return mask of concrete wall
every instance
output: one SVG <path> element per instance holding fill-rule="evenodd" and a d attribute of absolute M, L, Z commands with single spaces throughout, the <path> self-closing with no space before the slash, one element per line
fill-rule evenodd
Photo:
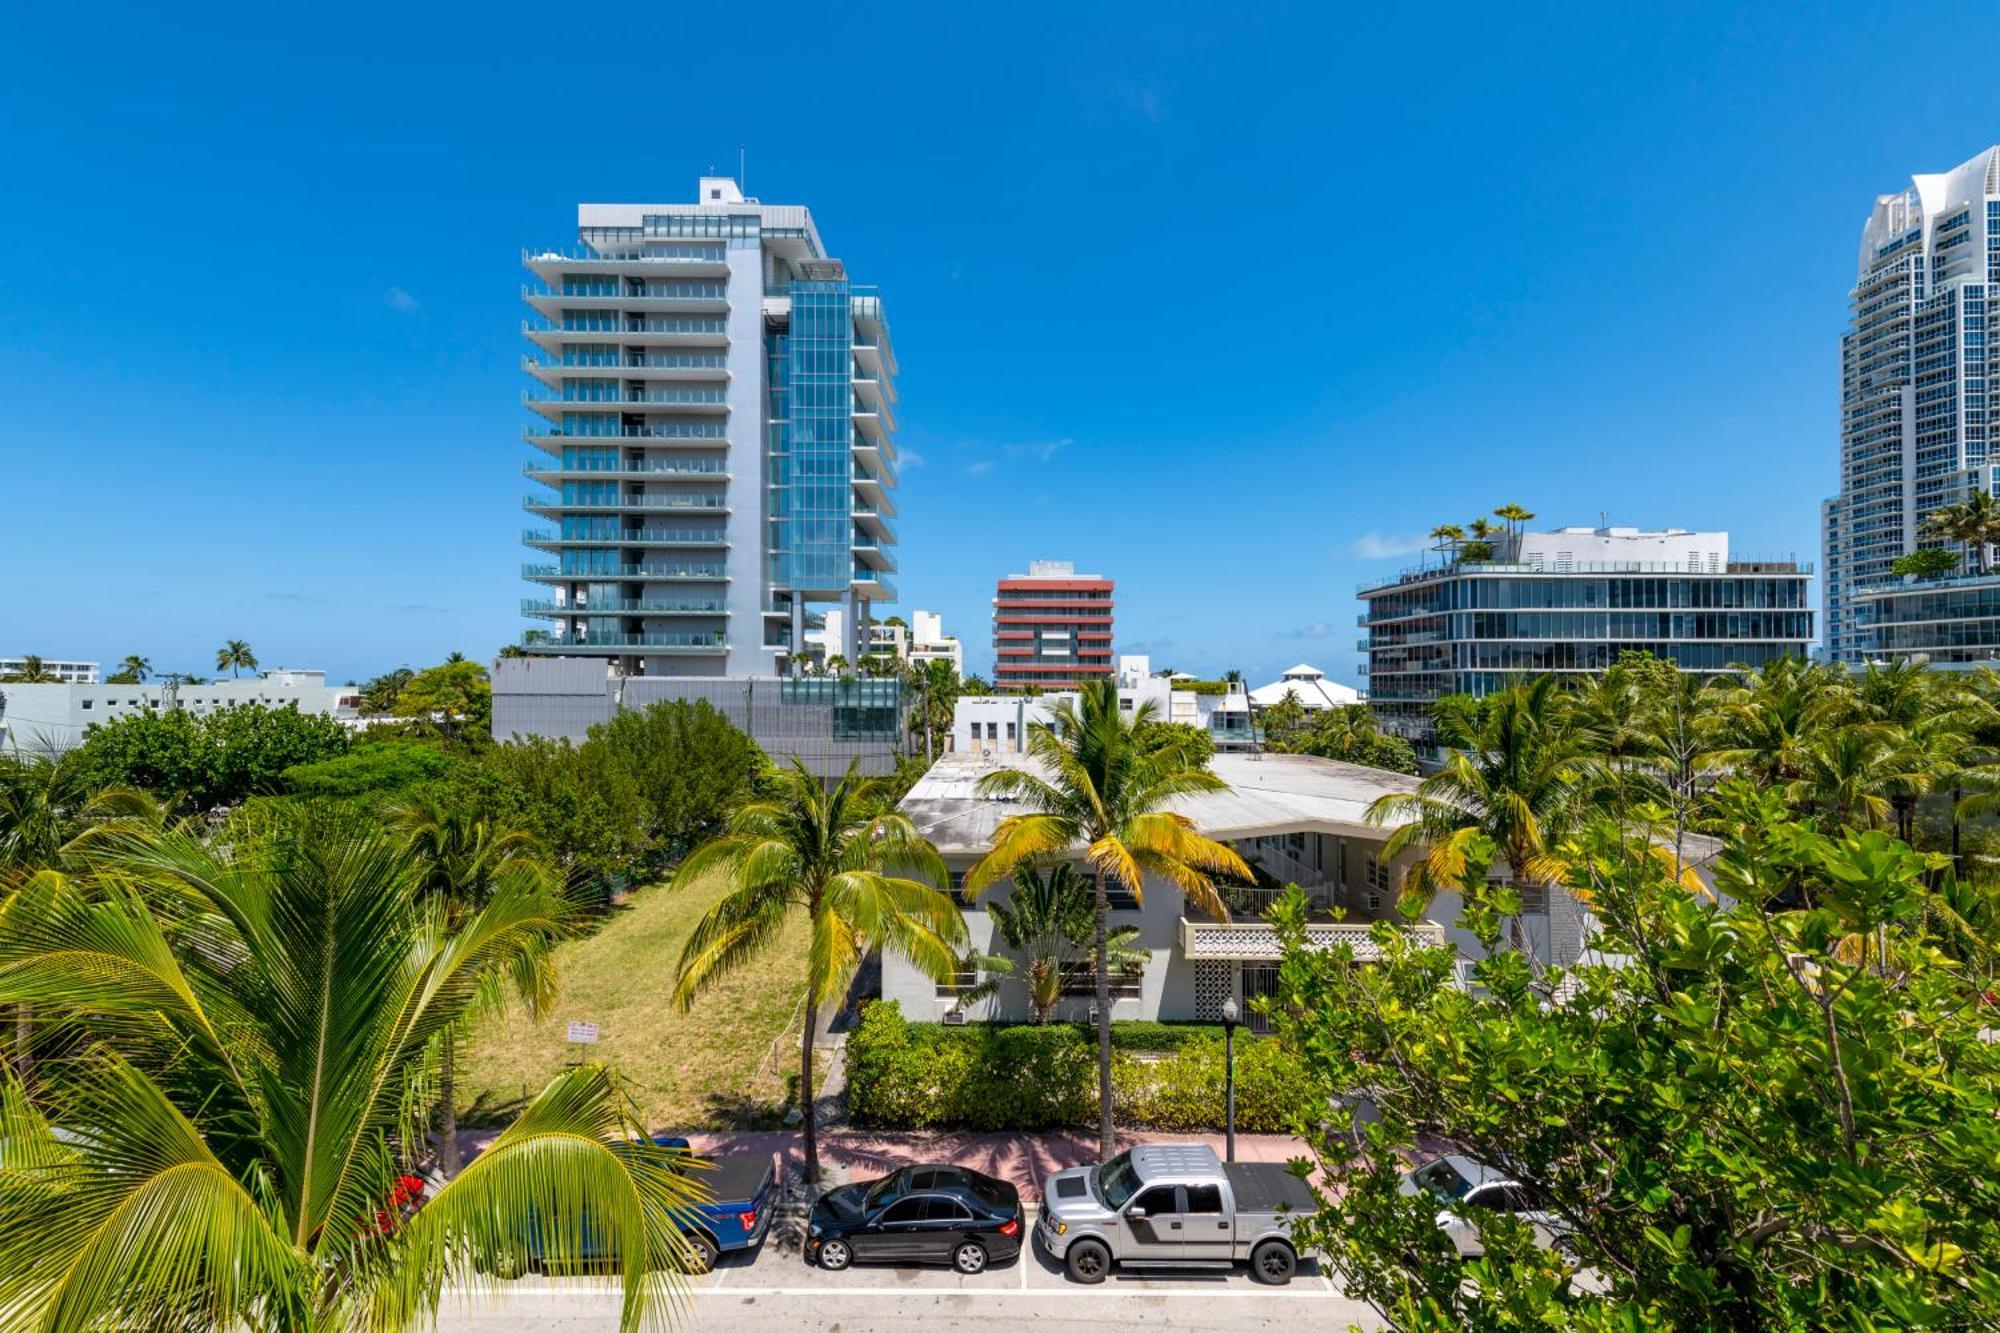
<path fill-rule="evenodd" d="M 89 727 L 136 714 L 180 710 L 202 716 L 228 708 L 252 706 L 279 708 L 292 705 L 307 713 L 329 716 L 348 724 L 358 723 L 359 688 L 327 685 L 322 671 L 283 670 L 243 679 L 226 679 L 203 685 L 182 684 L 171 688 L 161 683 L 133 685 L 0 683 L 0 749 L 22 753 L 60 753 L 81 744 Z"/>

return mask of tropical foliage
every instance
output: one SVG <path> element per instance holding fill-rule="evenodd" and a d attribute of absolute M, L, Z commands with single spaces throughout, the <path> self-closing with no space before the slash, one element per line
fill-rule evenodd
<path fill-rule="evenodd" d="M 346 754 L 350 736 L 336 720 L 287 705 L 275 708 L 251 704 L 199 714 L 186 709 L 135 711 L 89 729 L 73 760 L 91 786 L 104 787 L 126 786 L 146 789 L 172 805 L 192 812 L 241 803 L 246 797 L 282 791 L 282 775 L 294 766 L 313 764 Z"/>
<path fill-rule="evenodd" d="M 1502 944 L 1520 895 L 1507 877 L 1488 874 L 1496 843 L 1479 831 L 1461 839 L 1452 883 L 1466 895 L 1462 922 L 1490 952 L 1461 986 L 1455 948 L 1423 949 L 1384 925 L 1375 932 L 1382 960 L 1358 965 L 1349 948 L 1306 948 L 1304 901 L 1294 895 L 1274 912 L 1287 951 L 1271 1012 L 1310 1073 L 1292 1123 L 1309 1129 L 1342 1107 L 1320 1155 L 1325 1209 L 1301 1224 L 1302 1239 L 1321 1248 L 1342 1285 L 1397 1329 L 1613 1329 L 1985 1327 L 2000 1304 L 2000 1200 L 1991 1164 L 2000 1158 L 2000 1044 L 1995 1044 L 1995 893 L 1952 877 L 1947 858 L 1915 852 L 1882 829 L 1839 827 L 1838 817 L 1870 817 L 1856 804 L 1801 820 L 1782 789 L 1730 777 L 1707 795 L 1705 824 L 1719 840 L 1712 895 L 1645 828 L 1658 807 L 1613 804 L 1601 818 L 1542 823 L 1534 864 L 1565 882 L 1595 916 L 1604 962 L 1553 970 Z M 1476 1212 L 1485 1257 L 1461 1262 L 1438 1224 L 1450 1201 L 1399 1189 L 1405 1168 L 1438 1152 L 1457 1152 L 1500 1169 L 1554 1219 L 1555 1249 L 1538 1248 L 1528 1225 L 1506 1212 Z"/>
<path fill-rule="evenodd" d="M 568 923 L 570 907 L 538 874 L 497 873 L 486 901 L 454 922 L 423 890 L 429 868 L 368 822 L 300 816 L 222 848 L 185 831 L 107 834 L 91 845 L 88 880 L 50 869 L 36 873 L 0 906 L 0 1003 L 33 1006 L 62 1041 L 62 1053 L 0 1083 L 0 1302 L 9 1327 L 247 1328 L 406 1328 L 430 1323 L 444 1288 L 524 1266 L 531 1246 L 550 1264 L 575 1263 L 585 1241 L 611 1252 L 624 1279 L 623 1327 L 661 1320 L 688 1255 L 679 1232 L 698 1191 L 668 1152 L 649 1143 L 605 1070 L 583 1066 L 555 1078 L 471 1165 L 406 1218 L 407 1174 L 420 1166 L 440 1043 L 500 979 L 546 997 L 548 947 Z"/>
<path fill-rule="evenodd" d="M 1116 1151 L 1113 1112 L 1108 882 L 1139 898 L 1149 875 L 1175 886 L 1196 909 L 1227 920 L 1216 877 L 1250 881 L 1251 872 L 1233 849 L 1202 835 L 1189 818 L 1166 808 L 1177 797 L 1226 789 L 1226 784 L 1207 769 L 1190 764 L 1180 748 L 1147 746 L 1139 729 L 1156 720 L 1150 700 L 1126 713 L 1113 683 L 1099 680 L 1085 685 L 1077 698 L 1058 700 L 1048 723 L 1031 724 L 1026 748 L 1037 769 L 1001 769 L 978 780 L 979 794 L 1018 802 L 1027 809 L 1000 822 L 989 851 L 966 876 L 965 888 L 974 894 L 1026 864 L 1079 855 L 1093 876 L 1093 965 L 1099 1041 L 1100 1152 L 1107 1161 Z"/>
<path fill-rule="evenodd" d="M 787 919 L 802 912 L 811 927 L 799 1070 L 806 1174 L 819 1177 L 812 1052 L 820 1014 L 840 1002 L 864 955 L 878 947 L 901 954 L 934 980 L 953 976 L 966 933 L 957 907 L 947 890 L 948 875 L 938 853 L 886 799 L 879 783 L 859 776 L 855 765 L 830 789 L 797 761 L 771 775 L 770 795 L 737 808 L 720 835 L 697 848 L 680 866 L 670 886 L 676 890 L 724 885 L 725 895 L 694 929 L 682 950 L 674 988 L 675 1001 L 685 1009 L 712 983 L 751 962 L 774 943 Z"/>
<path fill-rule="evenodd" d="M 983 956 L 973 960 L 975 968 L 987 974 L 985 981 L 960 993 L 960 1003 L 969 1005 L 997 993 L 1008 978 L 1017 978 L 1026 991 L 1035 1023 L 1049 1022 L 1077 966 L 1094 967 L 1094 893 L 1092 883 L 1072 862 L 1060 861 L 1043 871 L 1025 864 L 1015 869 L 1010 895 L 989 903 L 989 914 L 999 936 L 1014 956 Z M 1117 972 L 1143 966 L 1151 954 L 1135 946 L 1140 927 L 1126 924 L 1110 931 L 1106 940 L 1110 969 Z"/>

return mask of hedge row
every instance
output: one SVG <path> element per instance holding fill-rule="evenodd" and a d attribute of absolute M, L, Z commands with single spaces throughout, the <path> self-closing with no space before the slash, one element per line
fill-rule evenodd
<path fill-rule="evenodd" d="M 869 1004 L 845 1048 L 849 1111 L 856 1123 L 881 1128 L 963 1127 L 979 1130 L 1032 1130 L 1093 1124 L 1097 1114 L 1095 1039 L 1090 1029 L 1070 1024 L 948 1027 L 907 1022 L 893 1001 Z M 1114 1115 L 1123 1125 L 1179 1132 L 1221 1129 L 1225 1105 L 1224 1044 L 1218 1030 L 1196 1025 L 1136 1024 L 1113 1053 Z M 1237 1128 L 1244 1132 L 1282 1132 L 1313 1102 L 1309 1082 L 1297 1062 L 1276 1041 L 1244 1038 L 1237 1047 Z M 1171 1052 L 1158 1059 L 1139 1059 L 1130 1052 L 1172 1046 Z"/>

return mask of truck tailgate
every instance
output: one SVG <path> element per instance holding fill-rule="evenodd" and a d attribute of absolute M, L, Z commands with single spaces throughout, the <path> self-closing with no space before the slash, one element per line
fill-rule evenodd
<path fill-rule="evenodd" d="M 694 1171 L 693 1179 L 705 1186 L 717 1204 L 755 1204 L 769 1187 L 773 1171 L 771 1155 L 764 1153 L 740 1152 L 709 1159 L 708 1169 Z"/>
<path fill-rule="evenodd" d="M 1304 1181 L 1293 1175 L 1287 1165 L 1275 1163 L 1224 1163 L 1238 1213 L 1279 1212 L 1312 1213 L 1316 1207 L 1311 1191 Z"/>

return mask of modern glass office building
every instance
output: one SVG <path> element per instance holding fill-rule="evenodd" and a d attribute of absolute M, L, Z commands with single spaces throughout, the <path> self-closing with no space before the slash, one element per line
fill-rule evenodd
<path fill-rule="evenodd" d="M 1809 652 L 1814 633 L 1807 589 L 1812 566 L 1787 559 L 1732 560 L 1728 534 L 1622 528 L 1566 528 L 1554 532 L 1509 534 L 1481 546 L 1479 560 L 1447 549 L 1439 563 L 1360 588 L 1368 694 L 1385 730 L 1407 737 L 1423 759 L 1438 757 L 1431 706 L 1453 693 L 1481 697 L 1530 675 L 1599 673 L 1627 652 L 1646 652 L 1690 672 L 1709 674 Z"/>
<path fill-rule="evenodd" d="M 2000 460 L 1990 456 L 1985 307 L 2000 285 L 2000 145 L 1944 173 L 1916 175 L 1907 190 L 1878 197 L 1864 228 L 1847 330 L 1843 336 L 1840 492 L 1822 506 L 1826 645 L 1831 659 L 1851 663 L 1879 655 L 1862 605 L 1899 580 L 1890 566 L 1923 543 L 1922 519 L 1976 490 L 2000 491 Z"/>
<path fill-rule="evenodd" d="M 806 652 L 806 631 L 820 621 L 814 606 L 841 605 L 848 634 L 858 640 L 874 602 L 893 601 L 895 361 L 879 294 L 851 282 L 841 261 L 827 255 L 808 209 L 746 200 L 734 179 L 703 178 L 694 204 L 581 204 L 576 248 L 523 254 L 535 281 L 526 288 L 530 412 L 527 511 L 541 520 L 523 539 L 543 556 L 523 568 L 540 590 L 521 609 L 547 624 L 523 638 L 530 652 L 611 659 L 626 676 L 753 677 L 787 673 Z"/>

